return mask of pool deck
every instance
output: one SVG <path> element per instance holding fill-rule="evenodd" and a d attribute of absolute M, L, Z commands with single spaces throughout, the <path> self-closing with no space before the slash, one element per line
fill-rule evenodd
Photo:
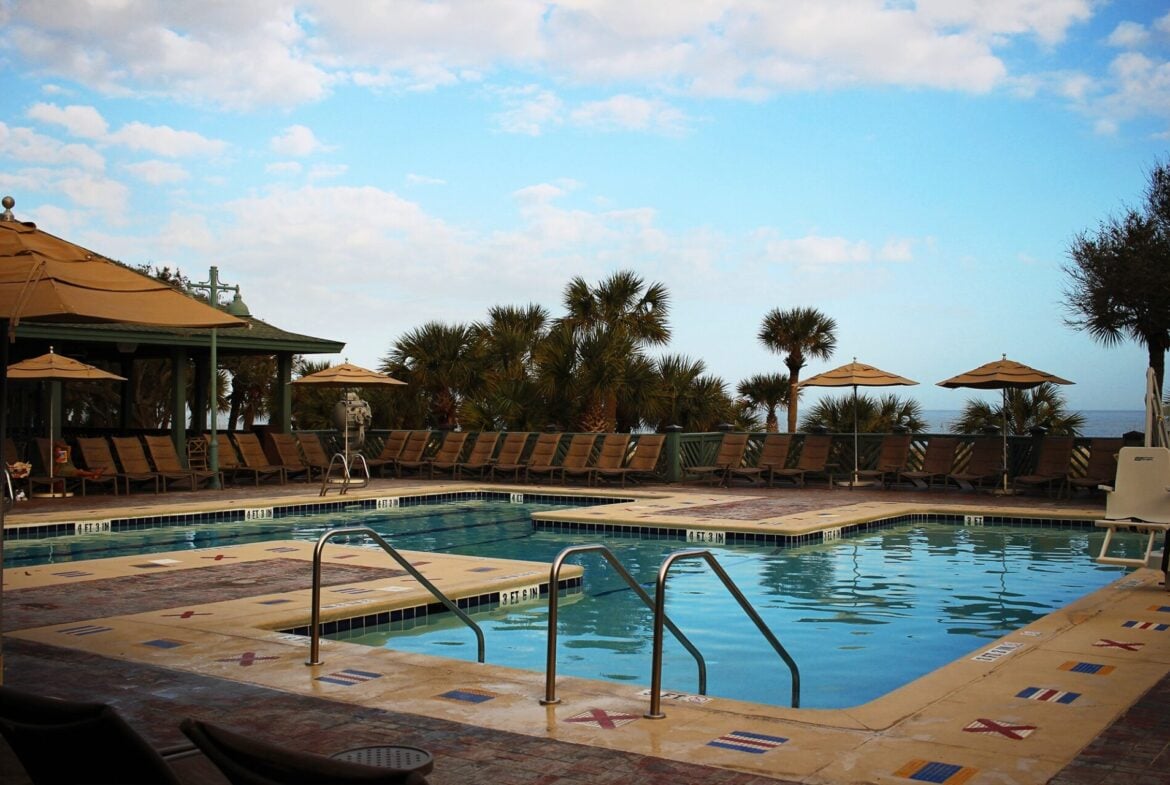
<path fill-rule="evenodd" d="M 1162 783 L 1170 780 L 1170 601 L 1157 571 L 1141 569 L 876 701 L 844 710 L 790 709 L 671 692 L 662 702 L 663 719 L 647 719 L 645 688 L 559 677 L 556 705 L 543 706 L 544 674 L 324 641 L 319 664 L 307 666 L 308 642 L 279 630 L 308 622 L 311 543 L 272 542 L 4 570 L 4 682 L 65 697 L 109 700 L 157 746 L 178 743 L 178 719 L 192 715 L 305 749 L 328 752 L 385 740 L 425 747 L 437 757 L 429 780 L 437 785 L 472 782 L 559 785 L 632 781 L 681 785 L 722 782 L 1017 784 Z M 798 537 L 884 518 L 930 513 L 1092 520 L 1104 513 L 1101 498 L 1059 500 L 935 490 L 708 488 L 686 484 L 629 489 L 568 487 L 565 492 L 633 498 L 629 503 L 575 509 L 547 516 L 562 521 Z M 19 504 L 5 524 L 15 526 L 316 502 L 318 487 L 292 484 L 194 493 L 38 500 Z M 324 552 L 323 618 L 345 618 L 425 603 L 418 586 L 381 552 L 330 544 Z M 526 595 L 533 583 L 548 582 L 547 565 L 415 552 L 405 554 L 412 564 L 451 596 Z M 476 489 L 554 492 L 550 487 L 386 480 L 346 495 L 351 499 Z M 198 758 L 183 763 L 186 782 L 223 782 Z M 15 765 L 4 749 L 0 762 L 7 783 Z"/>

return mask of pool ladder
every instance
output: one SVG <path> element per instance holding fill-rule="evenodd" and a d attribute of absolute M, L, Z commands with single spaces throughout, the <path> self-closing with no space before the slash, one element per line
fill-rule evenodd
<path fill-rule="evenodd" d="M 799 707 L 800 689 L 799 669 L 795 661 L 771 631 L 709 550 L 703 549 L 687 549 L 673 552 L 664 559 L 658 572 L 655 599 L 651 599 L 608 548 L 602 545 L 585 545 L 568 547 L 559 553 L 551 566 L 549 585 L 548 642 L 545 697 L 540 701 L 543 706 L 560 702 L 555 695 L 556 655 L 556 636 L 559 572 L 566 558 L 574 554 L 584 552 L 600 552 L 634 591 L 654 612 L 654 627 L 650 697 L 650 709 L 644 716 L 649 719 L 661 719 L 666 716 L 661 710 L 661 689 L 664 628 L 669 629 L 695 658 L 699 669 L 699 693 L 706 695 L 706 666 L 703 656 L 667 616 L 665 611 L 666 583 L 670 570 L 676 562 L 691 559 L 703 559 L 720 580 L 789 668 L 791 673 L 791 705 L 795 708 Z"/>
<path fill-rule="evenodd" d="M 370 473 L 365 457 L 358 451 L 349 456 L 342 453 L 337 453 L 332 456 L 327 469 L 322 475 L 322 481 L 319 496 L 326 496 L 331 487 L 339 487 L 339 494 L 343 495 L 351 488 L 359 488 L 366 487 L 370 481 Z M 355 478 L 355 467 L 360 467 L 361 471 Z M 336 477 L 335 470 L 341 472 Z"/>
<path fill-rule="evenodd" d="M 485 663 L 485 639 L 481 628 L 454 602 L 424 576 L 395 548 L 370 527 L 343 527 L 328 531 L 321 535 L 314 550 L 312 580 L 310 654 L 306 664 L 312 666 L 322 664 L 320 657 L 320 604 L 322 555 L 325 545 L 334 538 L 345 535 L 366 535 L 374 541 L 433 596 L 475 632 L 477 640 L 478 663 Z"/>

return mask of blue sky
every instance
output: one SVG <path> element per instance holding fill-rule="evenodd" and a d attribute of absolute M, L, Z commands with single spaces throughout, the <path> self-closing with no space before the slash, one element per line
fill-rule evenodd
<path fill-rule="evenodd" d="M 670 352 L 700 359 L 727 384 L 784 366 L 756 338 L 763 316 L 773 308 L 815 306 L 838 321 L 838 352 L 804 370 L 807 376 L 858 359 L 921 382 L 901 391 L 929 409 L 959 408 L 972 393 L 938 388 L 935 382 L 1006 355 L 1077 382 L 1064 393 L 1074 409 L 1142 408 L 1146 354 L 1136 343 L 1104 348 L 1063 325 L 1066 252 L 1075 235 L 1141 201 L 1151 167 L 1170 158 L 1170 14 L 1162 3 L 1076 0 L 729 0 L 381 2 L 0 0 L 0 190 L 17 198 L 17 217 L 124 262 L 175 266 L 200 281 L 215 264 L 258 316 L 285 329 L 345 341 L 344 359 L 374 368 L 401 334 L 430 320 L 472 323 L 493 305 L 538 303 L 559 316 L 564 285 L 576 274 L 593 283 L 622 268 L 667 286 L 672 296 Z"/>

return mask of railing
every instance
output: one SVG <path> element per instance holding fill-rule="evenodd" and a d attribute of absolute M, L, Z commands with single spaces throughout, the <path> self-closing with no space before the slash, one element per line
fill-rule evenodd
<path fill-rule="evenodd" d="M 655 603 L 623 566 L 609 548 L 599 544 L 569 546 L 556 555 L 550 570 L 545 697 L 540 702 L 543 706 L 560 703 L 555 694 L 555 686 L 557 659 L 556 654 L 559 587 L 559 574 L 564 561 L 571 555 L 588 552 L 599 552 L 645 604 L 658 615 Z M 705 695 L 707 682 L 705 661 L 700 652 L 673 622 L 661 611 L 661 621 L 656 614 L 656 626 L 664 624 L 695 659 L 698 667 L 699 693 Z"/>
<path fill-rule="evenodd" d="M 347 456 L 340 452 L 332 455 L 327 469 L 322 474 L 319 496 L 326 496 L 330 487 L 339 487 L 339 495 L 343 495 L 351 488 L 360 488 L 368 486 L 370 479 L 369 467 L 363 453 L 355 452 Z M 361 470 L 360 476 L 355 480 L 354 476 L 354 468 L 360 466 Z M 334 476 L 335 469 L 340 469 L 340 476 Z"/>
<path fill-rule="evenodd" d="M 676 561 L 688 559 L 704 559 L 790 669 L 792 680 L 792 708 L 799 708 L 800 683 L 799 670 L 797 664 L 723 569 L 710 551 L 703 549 L 680 550 L 669 554 L 660 566 L 656 588 L 651 683 L 650 693 L 651 701 L 649 710 L 644 716 L 648 719 L 661 719 L 666 716 L 661 711 L 662 666 L 663 646 L 663 623 L 665 618 L 666 582 L 670 569 Z"/>
<path fill-rule="evenodd" d="M 344 527 L 325 532 L 319 539 L 314 550 L 312 573 L 310 656 L 305 665 L 320 665 L 320 604 L 322 555 L 325 545 L 337 536 L 361 534 L 370 537 L 408 573 L 423 586 L 426 590 L 474 631 L 477 639 L 478 651 L 478 662 L 483 663 L 485 659 L 485 640 L 484 635 L 478 624 L 474 621 L 448 597 L 424 576 L 390 544 L 372 529 L 365 527 Z"/>

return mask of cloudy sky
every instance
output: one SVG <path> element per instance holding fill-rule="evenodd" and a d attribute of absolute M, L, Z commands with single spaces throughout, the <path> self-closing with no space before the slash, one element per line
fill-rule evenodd
<path fill-rule="evenodd" d="M 623 268 L 667 286 L 672 296 L 670 352 L 700 359 L 730 386 L 753 373 L 784 369 L 756 338 L 764 314 L 776 307 L 815 306 L 838 321 L 838 352 L 806 375 L 857 359 L 923 382 L 905 391 L 929 409 L 959 408 L 970 393 L 939 388 L 934 382 L 1006 355 L 1078 382 L 1065 393 L 1073 408 L 1141 408 L 1146 352 L 1134 343 L 1106 349 L 1063 325 L 1062 294 L 1071 239 L 1141 201 L 1151 167 L 1170 159 L 1170 16 L 1164 3 L 1081 0 L 574 0 L 320 0 L 210 0 L 0 0 L 0 192 L 16 197 L 18 217 L 126 263 L 168 265 L 204 281 L 211 265 L 241 290 L 253 314 L 285 329 L 345 341 L 349 361 L 375 367 L 399 335 L 430 320 L 465 323 L 483 319 L 491 305 L 539 303 L 559 316 L 563 287 L 573 275 L 594 283 Z"/>

